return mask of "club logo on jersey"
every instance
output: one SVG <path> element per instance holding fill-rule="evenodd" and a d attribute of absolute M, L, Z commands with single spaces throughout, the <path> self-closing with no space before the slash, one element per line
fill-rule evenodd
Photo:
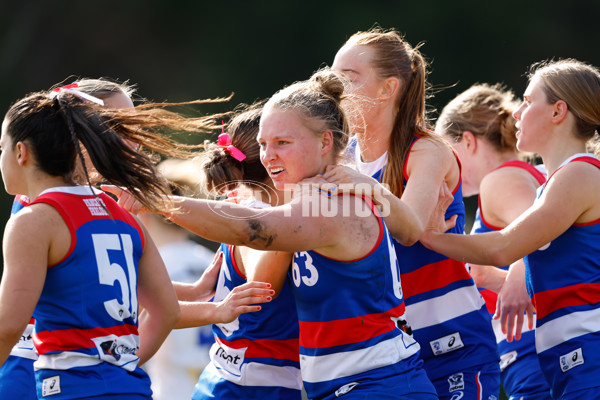
<path fill-rule="evenodd" d="M 464 376 L 462 372 L 448 376 L 449 390 L 449 392 L 452 392 L 460 390 L 464 390 L 465 386 L 464 380 Z"/>
<path fill-rule="evenodd" d="M 96 345 L 100 358 L 105 361 L 122 367 L 128 370 L 135 370 L 138 360 L 137 353 L 139 349 L 139 337 L 134 334 L 121 336 L 111 335 L 93 338 L 92 340 Z"/>
<path fill-rule="evenodd" d="M 575 350 L 560 357 L 560 367 L 562 372 L 565 372 L 577 366 L 584 364 L 584 360 L 582 351 L 582 347 Z"/>
<path fill-rule="evenodd" d="M 104 354 L 112 356 L 118 361 L 121 357 L 121 355 L 116 352 L 116 349 L 117 345 L 116 341 L 108 341 L 100 343 L 100 346 L 104 353 Z"/>
<path fill-rule="evenodd" d="M 89 199 L 83 199 L 83 201 L 86 205 L 92 216 L 105 216 L 109 215 L 107 211 L 106 207 L 102 200 L 99 198 L 91 198 Z"/>
<path fill-rule="evenodd" d="M 359 382 L 352 382 L 345 385 L 344 385 L 335 391 L 335 396 L 338 397 L 339 397 L 349 392 L 353 389 L 358 385 L 359 385 Z"/>
<path fill-rule="evenodd" d="M 61 393 L 60 376 L 56 375 L 57 376 L 50 377 L 43 380 L 42 385 L 42 396 L 44 397 Z"/>
<path fill-rule="evenodd" d="M 210 357 L 214 365 L 225 378 L 233 382 L 240 382 L 242 377 L 241 368 L 245 359 L 245 353 L 248 348 L 246 347 L 238 349 L 233 348 L 226 345 L 217 339 L 217 341 L 210 351 Z"/>
<path fill-rule="evenodd" d="M 518 354 L 516 350 L 515 351 L 511 351 L 507 353 L 501 355 L 500 360 L 500 367 L 501 371 L 503 371 L 510 365 L 516 361 L 517 359 Z"/>
<path fill-rule="evenodd" d="M 465 346 L 462 340 L 459 331 L 451 334 L 437 339 L 430 342 L 430 346 L 432 350 L 433 354 L 437 356 L 443 354 L 460 349 Z"/>
<path fill-rule="evenodd" d="M 138 347 L 129 347 L 125 344 L 120 344 L 115 340 L 111 340 L 100 343 L 100 347 L 105 355 L 113 356 L 116 361 L 119 361 L 123 355 L 134 355 L 137 353 Z"/>

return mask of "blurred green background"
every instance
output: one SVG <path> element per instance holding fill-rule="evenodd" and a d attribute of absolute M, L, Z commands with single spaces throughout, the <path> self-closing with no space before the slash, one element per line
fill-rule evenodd
<path fill-rule="evenodd" d="M 70 77 L 108 77 L 137 84 L 139 95 L 151 100 L 179 101 L 235 94 L 232 101 L 224 105 L 199 110 L 205 112 L 229 110 L 237 104 L 267 97 L 285 85 L 305 79 L 320 66 L 330 65 L 337 50 L 353 32 L 370 29 L 376 23 L 385 28 L 397 28 L 412 45 L 425 41 L 421 50 L 431 63 L 430 83 L 439 90 L 429 102 L 433 118 L 448 100 L 475 82 L 502 82 L 519 94 L 525 89 L 526 81 L 524 74 L 531 63 L 550 58 L 573 57 L 600 66 L 599 1 L 509 0 L 503 2 L 427 0 L 409 2 L 376 0 L 360 1 L 223 1 L 143 0 L 96 1 L 72 0 L 0 0 L 0 110 L 4 113 L 13 102 L 29 92 L 45 89 Z M 9 215 L 12 197 L 2 193 L 0 197 L 0 227 Z M 470 212 L 475 199 L 468 199 Z"/>

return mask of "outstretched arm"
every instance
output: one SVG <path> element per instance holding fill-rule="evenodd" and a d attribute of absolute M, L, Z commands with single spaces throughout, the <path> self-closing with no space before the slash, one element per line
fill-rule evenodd
<path fill-rule="evenodd" d="M 269 209 L 252 209 L 227 202 L 179 197 L 171 197 L 178 210 L 166 215 L 170 220 L 198 235 L 210 240 L 262 250 L 291 252 L 332 247 L 344 242 L 350 233 L 356 233 L 345 225 L 350 219 L 345 217 L 341 207 L 347 206 L 340 199 L 338 205 L 340 212 L 330 215 L 325 211 L 322 197 L 317 192 L 301 196 L 287 204 Z M 119 204 L 130 210 L 140 210 L 139 206 L 127 192 L 113 186 L 103 186 L 103 188 L 119 197 Z M 360 253 L 362 249 L 355 246 L 354 250 Z M 331 203 L 339 200 L 331 198 Z M 373 217 L 369 213 L 365 218 Z"/>
<path fill-rule="evenodd" d="M 406 246 L 414 244 L 418 239 L 424 228 L 415 214 L 402 200 L 395 196 L 383 185 L 375 179 L 346 166 L 329 166 L 323 175 L 323 179 L 336 185 L 336 187 L 331 187 L 323 186 L 324 191 L 328 189 L 331 193 L 344 192 L 348 192 L 369 197 L 378 206 L 390 233 L 398 242 Z"/>
<path fill-rule="evenodd" d="M 508 265 L 529 254 L 550 242 L 567 230 L 574 222 L 586 222 L 580 219 L 597 201 L 594 193 L 590 191 L 591 183 L 582 178 L 585 173 L 581 168 L 571 168 L 567 166 L 558 171 L 548 184 L 539 200 L 505 228 L 500 231 L 491 232 L 474 235 L 440 234 L 428 230 L 421 239 L 424 245 L 433 250 L 455 259 L 476 264 L 489 265 Z M 580 196 L 573 196 L 569 193 L 580 193 Z"/>
<path fill-rule="evenodd" d="M 236 287 L 228 294 L 226 298 L 219 302 L 180 302 L 182 316 L 176 327 L 178 329 L 220 323 L 229 323 L 236 319 L 240 314 L 250 312 L 261 311 L 261 306 L 257 304 L 271 301 L 274 291 L 270 288 L 270 284 L 262 282 L 248 282 L 244 284 Z"/>

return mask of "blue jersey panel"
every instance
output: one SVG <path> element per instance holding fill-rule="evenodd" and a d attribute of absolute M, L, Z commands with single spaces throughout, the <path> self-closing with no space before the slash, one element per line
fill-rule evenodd
<path fill-rule="evenodd" d="M 215 342 L 210 351 L 211 362 L 203 372 L 194 390 L 193 400 L 217 398 L 222 399 L 236 399 L 240 398 L 257 399 L 301 399 L 301 384 L 298 343 L 299 329 L 294 298 L 288 285 L 284 285 L 278 297 L 268 303 L 263 304 L 260 312 L 242 314 L 235 320 L 230 323 L 212 325 Z M 220 249 L 224 254 L 216 289 L 214 301 L 222 301 L 235 287 L 246 283 L 246 279 L 237 267 L 233 253 L 234 247 L 222 244 Z"/>

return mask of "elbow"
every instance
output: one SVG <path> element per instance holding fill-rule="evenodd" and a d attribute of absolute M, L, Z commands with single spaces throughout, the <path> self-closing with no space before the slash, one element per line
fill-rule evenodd
<path fill-rule="evenodd" d="M 180 303 L 176 300 L 175 304 L 168 309 L 161 312 L 162 318 L 162 324 L 169 330 L 175 329 L 180 322 L 182 318 L 182 312 L 180 307 Z"/>
<path fill-rule="evenodd" d="M 507 251 L 498 250 L 494 250 L 490 252 L 489 266 L 490 265 L 497 266 L 501 266 L 510 265 L 514 260 L 511 261 L 507 255 Z"/>
<path fill-rule="evenodd" d="M 416 221 L 416 222 L 409 226 L 403 231 L 396 234 L 392 234 L 395 240 L 397 240 L 401 245 L 406 246 L 413 246 L 416 242 L 420 240 L 424 232 L 424 228 L 420 223 Z"/>
<path fill-rule="evenodd" d="M 2 325 L 2 327 L 0 330 L 0 342 L 8 344 L 12 347 L 17 343 L 25 330 L 26 326 L 12 324 L 5 320 Z"/>
<path fill-rule="evenodd" d="M 486 276 L 485 272 L 481 266 L 476 264 L 471 264 L 470 273 L 474 281 L 478 287 L 487 287 Z"/>
<path fill-rule="evenodd" d="M 182 312 L 178 302 L 177 301 L 176 306 L 170 314 L 170 318 L 169 323 L 172 329 L 173 328 L 180 322 L 180 321 L 182 317 Z"/>
<path fill-rule="evenodd" d="M 416 243 L 420 239 L 424 232 L 423 228 L 419 225 L 416 229 L 411 230 L 410 234 L 406 236 L 403 245 L 407 246 L 411 246 Z"/>

